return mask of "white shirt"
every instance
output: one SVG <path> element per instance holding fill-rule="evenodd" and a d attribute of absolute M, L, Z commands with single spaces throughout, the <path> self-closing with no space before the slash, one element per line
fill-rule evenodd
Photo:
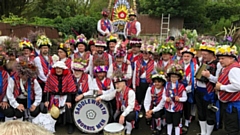
<path fill-rule="evenodd" d="M 15 83 L 13 79 L 11 77 L 9 80 L 6 94 L 8 99 L 11 106 L 16 109 L 19 105 L 18 101 L 17 103 L 15 96 L 14 98 L 14 89 Z M 42 90 L 37 80 L 35 78 L 34 81 L 34 86 L 35 100 L 33 104 L 34 106 L 38 106 L 40 103 L 42 99 Z"/>
<path fill-rule="evenodd" d="M 92 77 L 89 75 L 88 76 L 88 84 L 89 90 L 87 92 L 83 93 L 84 98 L 85 96 L 89 96 L 93 95 L 93 90 L 94 90 Z M 79 86 L 82 91 L 83 85 L 81 82 Z M 77 82 L 79 83 L 80 78 L 77 78 Z"/>
<path fill-rule="evenodd" d="M 177 102 L 186 102 L 187 100 L 187 95 L 186 91 L 183 91 L 182 93 L 182 97 L 179 97 L 179 101 Z M 173 109 L 175 105 L 176 104 L 172 101 L 170 101 L 171 103 L 170 109 L 168 108 L 165 109 L 170 112 L 175 112 L 175 110 L 173 110 Z M 166 102 L 164 103 L 168 103 L 166 101 L 167 96 L 166 98 L 166 90 L 164 89 L 163 96 L 163 100 Z M 176 84 L 174 83 L 172 83 L 172 89 L 175 89 L 176 88 Z"/>
<path fill-rule="evenodd" d="M 45 76 L 42 65 L 41 61 L 39 56 L 38 56 L 34 58 L 34 62 L 37 68 L 38 68 L 39 74 L 38 75 L 39 79 L 43 81 L 44 82 L 46 82 L 48 76 L 50 74 L 50 70 L 48 71 L 48 75 L 47 76 Z M 48 60 L 48 56 L 44 56 L 45 59 Z"/>
<path fill-rule="evenodd" d="M 106 90 L 102 90 L 102 95 L 104 95 L 114 90 L 114 87 L 112 82 L 111 80 L 110 89 Z M 99 90 L 98 84 L 97 83 L 96 78 L 94 78 L 92 84 L 92 89 L 95 90 Z M 106 78 L 105 77 L 102 81 L 101 80 L 102 84 L 104 84 L 104 82 Z"/>
<path fill-rule="evenodd" d="M 153 88 L 149 87 L 148 88 L 145 96 L 144 103 L 145 110 L 146 112 L 150 110 L 150 107 L 152 103 L 151 104 L 152 98 L 151 89 Z M 160 111 L 162 109 L 163 109 L 165 102 L 163 99 L 164 98 L 162 98 L 158 105 L 156 106 L 152 109 L 153 113 Z M 156 94 L 155 92 L 156 96 L 161 90 L 162 89 L 156 89 L 155 87 L 155 90 Z M 163 97 L 163 95 L 161 96 Z"/>
<path fill-rule="evenodd" d="M 123 75 L 127 78 L 125 79 L 131 79 L 132 75 L 132 70 L 131 65 L 127 65 L 127 72 Z M 113 75 L 113 71 L 114 73 L 113 68 L 113 64 L 111 64 L 109 68 L 107 73 L 107 77 L 112 79 L 113 77 L 112 78 Z M 119 65 L 120 68 L 122 68 L 122 65 Z"/>
<path fill-rule="evenodd" d="M 190 84 L 190 81 L 192 81 L 191 78 L 191 67 L 190 68 L 190 72 L 188 76 L 186 76 L 186 78 L 188 85 L 186 88 L 186 92 L 189 93 L 191 92 L 192 88 L 192 84 Z M 196 81 L 195 77 L 194 77 L 195 76 L 196 72 L 198 69 L 198 65 L 197 64 L 195 65 L 194 63 L 195 68 L 193 77 L 195 78 L 194 79 L 194 88 L 196 85 Z M 189 67 L 187 66 L 191 66 L 190 63 L 186 64 L 184 64 L 184 75 L 186 75 L 186 69 Z"/>
<path fill-rule="evenodd" d="M 134 110 L 136 97 L 135 94 L 136 93 L 132 90 L 129 90 L 128 97 L 128 105 L 121 115 L 125 117 L 132 111 Z M 103 100 L 109 101 L 113 99 L 114 97 L 115 99 L 116 93 L 118 91 L 114 90 L 109 93 L 104 95 L 102 95 L 99 97 Z"/>
<path fill-rule="evenodd" d="M 136 21 L 135 25 L 137 32 L 135 36 L 139 36 L 139 35 L 141 31 L 141 26 L 140 22 Z M 127 29 L 128 25 L 127 27 L 128 23 L 127 22 L 124 29 L 125 37 L 129 36 L 128 35 L 128 27 Z"/>
<path fill-rule="evenodd" d="M 99 20 L 97 24 L 97 28 L 98 32 L 99 32 L 103 35 L 105 35 L 107 33 L 113 33 L 114 32 L 112 23 L 110 23 L 112 22 L 108 19 L 104 21 L 106 22 L 107 24 L 109 20 L 111 27 L 111 31 L 107 30 L 109 29 L 107 27 L 105 31 L 104 32 L 101 28 L 101 20 Z M 108 20 L 108 21 L 107 22 L 107 20 Z"/>

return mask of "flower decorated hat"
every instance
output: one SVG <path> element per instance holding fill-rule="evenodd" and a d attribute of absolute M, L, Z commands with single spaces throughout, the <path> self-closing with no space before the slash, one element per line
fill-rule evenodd
<path fill-rule="evenodd" d="M 129 16 L 130 17 L 131 16 L 135 16 L 136 18 L 137 14 L 136 16 L 136 11 L 132 10 L 134 9 L 129 9 L 128 17 Z"/>
<path fill-rule="evenodd" d="M 217 47 L 216 50 L 216 56 L 219 56 L 217 57 L 222 56 L 228 56 L 236 58 L 238 57 L 238 53 L 237 48 L 234 44 L 233 46 L 227 45 L 221 45 Z"/>
<path fill-rule="evenodd" d="M 78 71 L 84 71 L 86 68 L 87 64 L 87 60 L 83 60 L 82 58 L 77 58 L 73 60 L 73 70 Z"/>
<path fill-rule="evenodd" d="M 117 37 L 115 35 L 111 35 L 108 39 L 107 37 L 107 44 L 108 46 L 110 42 L 118 43 L 117 42 Z"/>
<path fill-rule="evenodd" d="M 33 62 L 28 61 L 27 58 L 23 58 L 19 59 L 19 61 L 16 66 L 17 72 L 19 74 L 25 75 L 30 78 L 36 78 L 38 74 L 38 70 L 36 66 L 35 66 Z"/>
<path fill-rule="evenodd" d="M 116 58 L 121 58 L 126 56 L 126 51 L 123 49 L 122 48 L 118 48 L 115 55 Z"/>
<path fill-rule="evenodd" d="M 165 43 L 159 46 L 158 51 L 160 54 L 160 55 L 164 54 L 168 54 L 175 55 L 176 51 L 176 47 L 175 49 L 173 42 L 168 42 L 166 43 Z"/>
<path fill-rule="evenodd" d="M 172 64 L 168 67 L 167 72 L 168 77 L 170 77 L 172 73 L 173 74 L 178 75 L 180 78 L 181 80 L 184 74 L 183 69 L 183 68 L 180 64 L 174 63 Z"/>
<path fill-rule="evenodd" d="M 49 38 L 46 37 L 48 36 L 42 35 L 38 38 L 38 39 L 36 44 L 38 48 L 41 48 L 43 46 L 48 46 L 49 48 L 53 45 L 52 44 Z"/>
<path fill-rule="evenodd" d="M 189 53 L 189 54 L 193 55 L 193 58 L 196 53 L 195 49 L 193 47 L 189 46 L 185 46 L 181 51 L 182 55 L 185 53 Z"/>
<path fill-rule="evenodd" d="M 29 39 L 25 38 L 24 37 L 21 41 L 20 39 L 19 46 L 20 50 L 28 49 L 33 50 L 34 49 L 33 45 Z"/>
<path fill-rule="evenodd" d="M 156 67 L 156 70 L 152 72 L 151 77 L 151 78 L 154 83 L 154 80 L 159 80 L 163 82 L 164 84 L 164 86 L 167 80 L 166 78 L 164 69 L 159 67 Z"/>
<path fill-rule="evenodd" d="M 186 39 L 183 37 L 178 37 L 175 41 L 175 46 L 177 50 L 182 50 L 185 45 Z"/>
<path fill-rule="evenodd" d="M 94 38 L 92 38 L 88 40 L 88 44 L 89 46 L 94 45 L 95 45 L 95 41 L 96 42 Z"/>
<path fill-rule="evenodd" d="M 211 52 L 215 54 L 216 50 L 216 46 L 218 43 L 212 40 L 208 39 L 206 40 L 202 40 L 202 42 L 199 48 L 201 51 L 206 51 Z"/>
<path fill-rule="evenodd" d="M 77 36 L 75 43 L 76 43 L 75 46 L 76 47 L 78 47 L 79 44 L 83 44 L 84 45 L 86 49 L 85 50 L 87 49 L 87 45 L 88 45 L 87 39 L 84 34 L 80 34 L 82 35 Z"/>
<path fill-rule="evenodd" d="M 95 59 L 93 63 L 94 65 L 94 72 L 96 73 L 103 72 L 107 72 L 108 70 L 108 66 L 105 65 L 107 65 L 104 59 L 98 58 L 96 59 Z"/>
<path fill-rule="evenodd" d="M 98 40 L 95 42 L 95 46 L 98 47 L 102 47 L 106 48 L 107 46 L 106 42 L 103 40 Z"/>
<path fill-rule="evenodd" d="M 116 69 L 118 70 L 114 71 L 112 76 L 114 84 L 115 83 L 124 81 L 128 81 L 127 80 L 123 73 L 120 69 Z"/>
<path fill-rule="evenodd" d="M 130 48 L 135 47 L 139 47 L 139 49 L 142 45 L 142 40 L 139 38 L 133 37 L 135 38 L 132 38 L 129 42 L 129 46 Z"/>
<path fill-rule="evenodd" d="M 71 53 L 71 51 L 70 44 L 62 43 L 60 43 L 58 47 L 58 49 L 60 49 L 64 51 L 67 55 L 65 56 L 69 57 Z"/>

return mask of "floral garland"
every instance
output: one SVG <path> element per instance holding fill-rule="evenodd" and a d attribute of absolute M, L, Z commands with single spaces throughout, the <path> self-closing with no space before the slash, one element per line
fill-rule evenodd
<path fill-rule="evenodd" d="M 33 46 L 31 42 L 29 42 L 31 41 L 26 38 L 22 39 L 19 43 L 19 48 L 22 49 L 25 47 L 27 47 L 33 49 Z"/>
<path fill-rule="evenodd" d="M 39 48 L 41 46 L 44 45 L 52 46 L 52 44 L 50 40 L 49 41 L 49 37 L 48 39 L 45 35 L 42 35 L 42 37 L 41 35 L 37 41 L 37 43 L 36 43 Z"/>
<path fill-rule="evenodd" d="M 216 55 L 222 55 L 237 56 L 238 54 L 237 47 L 235 45 L 231 47 L 232 46 L 226 45 L 221 45 L 223 46 L 218 46 L 216 49 Z"/>

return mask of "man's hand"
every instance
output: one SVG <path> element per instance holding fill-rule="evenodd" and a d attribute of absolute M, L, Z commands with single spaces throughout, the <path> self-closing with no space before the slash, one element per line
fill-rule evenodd
<path fill-rule="evenodd" d="M 49 103 L 47 100 L 44 104 L 46 108 L 47 107 L 48 109 Z"/>
<path fill-rule="evenodd" d="M 102 90 L 98 90 L 98 95 L 102 95 Z"/>
<path fill-rule="evenodd" d="M 122 124 L 124 124 L 125 117 L 121 115 L 119 119 L 119 123 Z"/>
<path fill-rule="evenodd" d="M 65 103 L 69 109 L 70 107 L 71 109 L 72 105 L 71 102 L 67 102 Z"/>
<path fill-rule="evenodd" d="M 175 96 L 175 101 L 179 101 L 179 97 L 177 96 Z"/>
<path fill-rule="evenodd" d="M 23 112 L 25 109 L 23 105 L 24 104 L 18 104 L 20 105 L 16 108 L 21 112 Z"/>
<path fill-rule="evenodd" d="M 0 105 L 3 110 L 8 108 L 9 106 L 8 102 L 3 101 Z"/>
<path fill-rule="evenodd" d="M 203 72 L 202 70 L 202 74 L 201 72 L 202 76 L 203 76 L 207 78 L 211 77 L 210 76 L 210 72 L 208 70 L 204 70 Z"/>
<path fill-rule="evenodd" d="M 75 98 L 75 100 L 76 102 L 81 100 L 83 98 L 83 94 L 79 95 Z"/>
<path fill-rule="evenodd" d="M 152 117 L 152 115 L 153 111 L 151 110 L 150 110 L 146 112 L 146 118 L 148 119 Z"/>
<path fill-rule="evenodd" d="M 220 87 L 223 85 L 221 83 L 217 82 L 215 86 L 215 90 L 220 90 Z"/>
<path fill-rule="evenodd" d="M 168 97 L 166 97 L 166 102 L 170 102 L 172 100 Z"/>
<path fill-rule="evenodd" d="M 31 105 L 30 110 L 32 113 L 36 108 L 36 106 L 35 105 Z"/>
<path fill-rule="evenodd" d="M 99 97 L 97 97 L 96 100 L 96 102 L 101 102 L 101 98 Z"/>

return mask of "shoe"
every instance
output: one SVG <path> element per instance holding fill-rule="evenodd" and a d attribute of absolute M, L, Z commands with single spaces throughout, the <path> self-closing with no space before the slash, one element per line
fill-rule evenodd
<path fill-rule="evenodd" d="M 182 127 L 182 135 L 186 135 L 188 131 L 188 127 L 187 126 L 183 126 L 185 127 Z"/>
<path fill-rule="evenodd" d="M 73 124 L 69 124 L 68 127 L 68 134 L 70 134 L 74 133 L 74 128 Z"/>
<path fill-rule="evenodd" d="M 160 135 L 162 130 L 156 130 L 158 129 L 152 131 L 152 135 Z"/>

